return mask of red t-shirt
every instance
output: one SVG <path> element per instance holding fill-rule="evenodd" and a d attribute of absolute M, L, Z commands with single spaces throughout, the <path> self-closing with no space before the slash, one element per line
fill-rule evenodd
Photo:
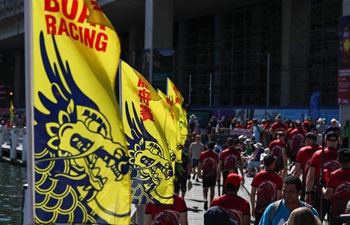
<path fill-rule="evenodd" d="M 338 217 L 341 215 L 339 214 L 344 214 L 345 208 L 346 210 L 347 203 L 350 199 L 350 169 L 348 168 L 341 168 L 331 173 L 327 182 L 326 186 L 327 188 L 329 187 L 334 189 L 334 192 L 332 198 L 332 203 L 331 212 L 333 216 Z"/>
<path fill-rule="evenodd" d="M 231 148 L 230 148 L 223 150 L 223 151 L 220 157 L 220 161 L 223 161 L 222 171 L 226 171 L 233 170 L 237 173 L 237 162 L 240 161 L 241 161 L 241 156 L 240 152 L 235 149 Z"/>
<path fill-rule="evenodd" d="M 231 218 L 237 221 L 239 225 L 243 225 L 243 216 L 245 215 L 249 215 L 250 217 L 250 205 L 248 201 L 239 196 L 235 195 L 230 195 L 226 194 L 215 198 L 212 202 L 210 206 L 218 206 L 223 208 L 229 212 Z"/>
<path fill-rule="evenodd" d="M 297 154 L 296 158 L 296 162 L 299 163 L 301 163 L 301 167 L 303 171 L 302 176 L 302 186 L 305 190 L 306 186 L 306 179 L 309 169 L 311 158 L 316 151 L 322 148 L 321 147 L 320 145 L 314 144 L 315 145 L 306 146 L 300 149 Z"/>
<path fill-rule="evenodd" d="M 251 184 L 251 186 L 255 187 L 257 191 L 256 196 L 257 194 L 256 208 L 255 206 L 256 210 L 257 211 L 262 213 L 270 203 L 276 201 L 277 199 L 277 190 L 282 190 L 283 181 L 281 177 L 273 171 L 269 170 L 263 170 L 255 175 Z"/>
<path fill-rule="evenodd" d="M 216 176 L 217 167 L 216 166 L 218 162 L 218 155 L 214 152 L 212 150 L 209 150 L 202 152 L 199 159 L 202 165 L 203 175 L 203 176 L 208 177 Z"/>
<path fill-rule="evenodd" d="M 283 131 L 285 134 L 287 130 L 288 129 L 286 125 L 284 123 L 280 122 L 275 122 L 271 125 L 271 129 L 273 130 L 274 134 L 275 137 L 277 133 L 277 131 Z"/>
<path fill-rule="evenodd" d="M 183 212 L 187 212 L 187 207 L 185 202 L 183 198 L 179 196 L 173 195 L 174 200 L 173 204 L 169 205 L 161 204 L 148 204 L 146 205 L 145 214 L 152 214 L 154 225 L 178 225 L 179 223 L 180 213 Z"/>
<path fill-rule="evenodd" d="M 324 161 L 323 168 L 329 171 L 329 173 L 330 173 L 340 168 L 339 162 L 337 160 L 338 156 L 337 154 L 337 150 L 333 148 L 325 148 L 324 151 Z M 313 155 L 310 162 L 310 167 L 314 167 L 316 172 L 316 181 L 318 182 L 320 179 L 321 174 L 322 154 L 322 150 L 317 150 Z M 318 184 L 317 187 L 317 193 L 320 198 L 321 196 L 321 188 Z"/>
<path fill-rule="evenodd" d="M 276 157 L 276 168 L 279 165 L 283 164 L 282 152 L 282 148 L 284 148 L 286 144 L 285 143 L 284 141 L 278 139 L 273 141 L 272 141 L 269 146 L 270 151 L 271 149 L 271 154 Z"/>

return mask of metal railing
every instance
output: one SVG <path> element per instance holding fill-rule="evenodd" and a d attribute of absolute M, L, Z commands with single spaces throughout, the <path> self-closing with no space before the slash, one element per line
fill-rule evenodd
<path fill-rule="evenodd" d="M 24 0 L 0 0 L 0 20 L 6 18 L 16 15 L 16 14 L 23 13 L 24 7 Z"/>

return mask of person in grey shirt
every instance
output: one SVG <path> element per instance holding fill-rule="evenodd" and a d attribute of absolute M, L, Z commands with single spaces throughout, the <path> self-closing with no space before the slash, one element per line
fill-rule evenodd
<path fill-rule="evenodd" d="M 326 127 L 325 123 L 322 118 L 319 118 L 317 121 L 316 131 L 317 137 L 317 144 L 322 145 L 322 135 L 325 130 L 326 130 L 327 126 Z"/>
<path fill-rule="evenodd" d="M 192 162 L 192 169 L 193 175 L 192 179 L 196 179 L 197 182 L 199 182 L 198 177 L 196 178 L 196 173 L 197 175 L 198 169 L 198 165 L 201 152 L 204 151 L 204 146 L 201 142 L 201 136 L 197 134 L 195 142 L 191 143 L 190 147 L 189 148 L 189 156 Z"/>

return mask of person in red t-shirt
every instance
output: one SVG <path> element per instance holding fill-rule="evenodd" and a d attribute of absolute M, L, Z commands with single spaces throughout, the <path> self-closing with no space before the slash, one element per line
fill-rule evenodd
<path fill-rule="evenodd" d="M 263 214 L 267 206 L 272 202 L 282 199 L 282 191 L 283 181 L 281 177 L 273 171 L 276 162 L 274 156 L 268 154 L 264 156 L 263 162 L 266 169 L 261 171 L 255 175 L 251 184 L 251 191 L 250 200 L 252 208 L 252 216 L 256 218 L 254 224 L 258 225 Z M 254 198 L 257 196 L 257 199 Z"/>
<path fill-rule="evenodd" d="M 341 168 L 331 173 L 325 187 L 322 188 L 322 192 L 325 199 L 332 199 L 331 211 L 330 215 L 330 224 L 335 225 L 342 225 L 344 221 L 340 220 L 340 215 L 345 213 L 345 209 L 347 208 L 347 204 L 350 199 L 350 150 L 347 148 L 343 148 L 338 151 L 338 160 L 341 166 Z"/>
<path fill-rule="evenodd" d="M 188 225 L 187 208 L 186 204 L 183 198 L 179 196 L 174 195 L 173 198 L 174 203 L 170 205 L 160 204 L 148 204 L 146 205 L 145 214 L 145 225 L 152 225 L 152 220 L 154 225 L 178 225 L 180 220 L 181 225 Z"/>
<path fill-rule="evenodd" d="M 250 206 L 248 201 L 241 197 L 237 195 L 242 180 L 242 176 L 235 173 L 230 173 L 227 177 L 225 183 L 227 194 L 215 198 L 210 205 L 211 207 L 216 206 L 222 207 L 228 211 L 232 219 L 236 221 L 240 225 L 250 225 Z"/>
<path fill-rule="evenodd" d="M 217 154 L 213 151 L 215 144 L 214 142 L 209 142 L 208 145 L 208 150 L 205 151 L 200 154 L 198 169 L 198 178 L 203 179 L 202 182 L 203 191 L 204 205 L 204 209 L 207 210 L 208 208 L 208 202 L 207 198 L 208 194 L 208 187 L 210 190 L 210 203 L 211 203 L 214 197 L 215 193 L 215 189 L 217 173 L 218 159 L 218 158 Z"/>
<path fill-rule="evenodd" d="M 305 197 L 306 179 L 309 169 L 311 158 L 314 153 L 318 150 L 322 148 L 322 147 L 317 144 L 317 138 L 315 134 L 311 132 L 310 132 L 305 135 L 305 144 L 306 146 L 300 149 L 297 154 L 296 159 L 294 174 L 295 176 L 300 177 L 301 174 L 302 176 L 302 188 L 303 192 L 300 199 L 304 199 Z"/>
<path fill-rule="evenodd" d="M 281 123 L 282 116 L 279 114 L 278 114 L 275 119 L 275 121 L 271 126 L 269 130 L 269 132 L 273 137 L 274 139 L 277 138 L 277 133 L 278 131 L 282 131 L 285 135 L 288 128 L 282 121 Z"/>
<path fill-rule="evenodd" d="M 274 169 L 274 170 L 282 176 L 282 179 L 284 179 L 287 173 L 288 166 L 287 163 L 286 146 L 285 148 L 286 144 L 284 140 L 285 136 L 285 135 L 283 131 L 278 131 L 277 133 L 277 137 L 278 139 L 271 142 L 269 146 L 270 152 L 268 153 L 276 157 L 276 165 Z"/>
<path fill-rule="evenodd" d="M 311 204 L 312 200 L 311 194 L 314 190 L 313 189 L 315 182 L 316 181 L 317 186 L 316 193 L 313 200 L 313 207 L 316 209 L 320 216 L 320 218 L 323 222 L 324 217 L 327 212 L 329 216 L 330 204 L 330 200 L 322 199 L 321 186 L 318 184 L 322 184 L 325 181 L 327 177 L 321 177 L 321 173 L 326 175 L 340 168 L 339 162 L 337 160 L 338 155 L 337 154 L 337 148 L 339 137 L 337 133 L 332 131 L 326 134 L 326 140 L 327 148 L 324 149 L 324 153 L 320 150 L 316 151 L 312 156 L 306 182 L 305 202 Z M 321 170 L 322 166 L 324 169 L 325 173 Z M 322 201 L 322 210 L 321 209 L 321 199 Z M 322 164 L 322 156 L 323 158 L 323 165 Z M 322 211 L 322 214 L 320 212 Z"/>
<path fill-rule="evenodd" d="M 234 147 L 239 145 L 239 142 L 237 138 L 235 141 L 231 138 L 228 138 L 226 143 L 227 143 L 228 148 L 224 150 L 223 151 L 220 157 L 219 163 L 217 169 L 217 182 L 220 183 L 221 177 L 221 171 L 222 173 L 223 179 L 223 183 L 225 183 L 226 178 L 230 172 L 231 171 L 235 171 L 238 175 L 238 168 L 243 178 L 242 182 L 244 183 L 244 175 L 242 165 L 242 161 L 240 152 Z M 223 190 L 222 193 L 224 194 L 226 193 L 225 186 L 223 186 Z"/>
<path fill-rule="evenodd" d="M 292 164 L 295 164 L 296 156 L 300 148 L 304 147 L 304 143 L 305 135 L 306 131 L 303 129 L 301 121 L 297 120 L 295 123 L 296 128 L 290 132 L 289 137 L 290 154 L 289 157 Z"/>

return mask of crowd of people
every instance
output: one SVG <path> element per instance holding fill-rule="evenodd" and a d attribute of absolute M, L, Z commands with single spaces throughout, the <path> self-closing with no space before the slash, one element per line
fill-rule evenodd
<path fill-rule="evenodd" d="M 190 132 L 187 141 L 187 147 L 183 151 L 183 161 L 181 166 L 176 166 L 184 173 L 176 176 L 174 202 L 175 200 L 182 206 L 186 205 L 183 199 L 187 190 L 192 186 L 191 180 L 202 183 L 203 198 L 204 202 L 203 208 L 206 212 L 204 216 L 204 225 L 210 225 L 231 224 L 248 225 L 253 217 L 256 224 L 266 225 L 271 224 L 321 224 L 325 219 L 332 225 L 344 224 L 339 215 L 347 213 L 347 204 L 350 200 L 350 152 L 348 145 L 350 127 L 348 120 L 342 128 L 337 120 L 333 119 L 328 127 L 322 117 L 313 124 L 311 118 L 304 121 L 290 121 L 286 119 L 282 120 L 281 115 L 277 115 L 273 123 L 266 119 L 259 122 L 255 117 L 247 124 L 252 131 L 252 137 L 241 135 L 237 137 L 227 137 L 225 144 L 221 143 L 220 137 L 213 141 L 213 135 L 208 134 L 206 140 L 196 132 L 198 124 L 194 123 L 188 128 Z M 245 199 L 238 195 L 238 190 L 245 182 L 246 177 L 252 178 L 250 200 Z M 185 207 L 178 207 L 176 223 L 187 224 L 184 218 Z M 216 185 L 223 185 L 219 190 L 218 197 L 214 198 Z M 152 214 L 148 206 L 145 214 Z M 195 116 L 191 115 L 189 120 L 194 120 Z"/>

